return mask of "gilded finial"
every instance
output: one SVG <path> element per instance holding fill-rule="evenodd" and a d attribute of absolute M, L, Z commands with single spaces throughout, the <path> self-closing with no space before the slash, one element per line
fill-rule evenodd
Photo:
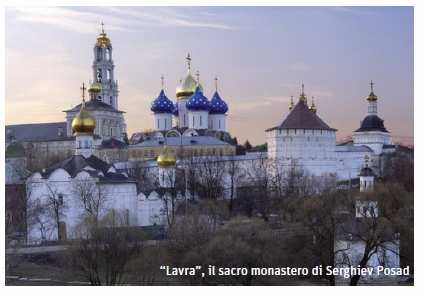
<path fill-rule="evenodd" d="M 218 80 L 217 75 L 214 80 L 215 82 L 215 90 L 217 93 L 218 89 Z"/>
<path fill-rule="evenodd" d="M 374 84 L 373 80 L 371 80 L 370 85 L 371 91 L 368 97 L 367 96 L 367 100 L 370 102 L 374 102 L 377 101 L 377 97 L 378 98 L 374 93 Z"/>
<path fill-rule="evenodd" d="M 309 109 L 314 113 L 318 112 L 317 111 L 317 109 L 314 102 L 314 96 L 312 96 L 312 104 Z"/>
<path fill-rule="evenodd" d="M 302 83 L 301 86 L 301 91 L 300 98 L 299 100 L 305 103 L 307 103 L 307 99 L 304 92 L 304 83 Z"/>
<path fill-rule="evenodd" d="M 102 30 L 102 34 L 104 34 L 104 24 L 102 20 L 101 24 Z"/>
<path fill-rule="evenodd" d="M 293 110 L 292 109 L 294 106 L 293 96 L 291 96 L 291 102 L 290 100 L 289 110 Z"/>
<path fill-rule="evenodd" d="M 192 70 L 191 69 L 191 59 L 190 54 L 189 52 L 186 58 L 187 61 L 188 71 Z"/>

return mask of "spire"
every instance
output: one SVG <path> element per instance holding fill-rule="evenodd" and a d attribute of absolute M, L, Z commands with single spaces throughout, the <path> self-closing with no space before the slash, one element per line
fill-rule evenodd
<path fill-rule="evenodd" d="M 304 83 L 302 83 L 301 86 L 301 91 L 299 100 L 302 102 L 306 103 L 307 105 L 307 100 L 306 96 L 304 92 Z"/>
<path fill-rule="evenodd" d="M 218 89 L 218 79 L 216 75 L 214 80 L 215 82 L 215 90 L 217 93 Z"/>
<path fill-rule="evenodd" d="M 104 31 L 104 24 L 102 20 L 101 25 L 102 29 L 100 30 L 102 30 L 102 34 L 106 33 Z"/>
<path fill-rule="evenodd" d="M 310 107 L 309 106 L 310 111 L 312 111 L 314 113 L 318 112 L 317 111 L 317 109 L 314 102 L 314 96 L 312 96 L 312 103 Z"/>
<path fill-rule="evenodd" d="M 197 69 L 195 76 L 196 74 L 197 81 L 197 85 L 199 85 L 200 81 L 199 76 L 200 78 L 200 74 L 198 70 Z"/>
<path fill-rule="evenodd" d="M 161 78 L 161 89 L 164 90 L 164 76 L 162 73 Z"/>
<path fill-rule="evenodd" d="M 374 84 L 372 80 L 371 80 L 370 84 L 371 88 L 371 92 L 373 92 L 373 88 Z"/>
<path fill-rule="evenodd" d="M 290 105 L 289 106 L 289 110 L 291 111 L 294 106 L 293 96 L 291 95 Z"/>
<path fill-rule="evenodd" d="M 190 53 L 188 53 L 186 58 L 187 62 L 188 72 L 192 71 L 191 70 L 191 60 Z"/>

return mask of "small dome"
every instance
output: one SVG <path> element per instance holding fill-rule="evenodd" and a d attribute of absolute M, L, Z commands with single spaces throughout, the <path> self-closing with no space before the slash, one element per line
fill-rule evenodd
<path fill-rule="evenodd" d="M 90 88 L 88 90 L 89 93 L 92 94 L 90 93 L 96 94 L 100 93 L 102 89 L 101 84 L 97 82 L 93 82 L 95 83 L 91 84 Z"/>
<path fill-rule="evenodd" d="M 371 91 L 371 92 L 367 98 L 368 101 L 370 102 L 377 101 L 378 97 L 375 95 L 373 91 Z"/>
<path fill-rule="evenodd" d="M 176 158 L 171 151 L 166 145 L 161 151 L 157 159 L 157 162 L 158 166 L 163 167 L 168 167 L 175 166 L 176 164 Z"/>
<path fill-rule="evenodd" d="M 210 102 L 210 114 L 224 114 L 228 111 L 228 107 L 225 101 L 222 100 L 217 91 L 216 91 L 213 96 Z"/>
<path fill-rule="evenodd" d="M 152 102 L 151 109 L 154 113 L 172 113 L 174 109 L 174 106 L 172 102 L 165 94 L 163 89 L 162 89 L 158 97 Z"/>
<path fill-rule="evenodd" d="M 83 101 L 79 112 L 74 118 L 72 122 L 72 132 L 75 133 L 86 133 L 91 134 L 93 133 L 96 126 L 96 121 L 86 108 L 85 105 L 85 101 Z"/>
<path fill-rule="evenodd" d="M 197 84 L 200 88 L 202 92 L 203 90 L 202 85 L 195 80 L 190 71 L 189 70 L 188 74 L 181 84 L 181 85 L 177 87 L 176 92 L 176 96 L 178 100 L 180 99 L 184 99 L 189 97 L 194 93 L 197 86 Z"/>
<path fill-rule="evenodd" d="M 189 98 L 186 104 L 187 109 L 193 111 L 209 111 L 210 109 L 210 103 L 207 98 L 203 94 L 202 89 L 198 86 L 195 91 L 193 95 Z"/>
<path fill-rule="evenodd" d="M 110 39 L 109 39 L 104 31 L 102 31 L 97 38 L 96 45 L 97 46 L 104 48 L 109 47 L 111 44 Z"/>

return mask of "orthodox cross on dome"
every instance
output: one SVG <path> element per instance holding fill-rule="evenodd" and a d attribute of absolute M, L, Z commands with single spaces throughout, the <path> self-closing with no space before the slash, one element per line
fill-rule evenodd
<path fill-rule="evenodd" d="M 301 95 L 304 96 L 304 83 L 302 83 L 301 88 Z"/>
<path fill-rule="evenodd" d="M 304 83 L 302 83 L 301 86 L 301 90 L 300 99 L 298 100 L 305 102 L 307 105 L 307 101 L 304 91 Z"/>
<path fill-rule="evenodd" d="M 370 84 L 371 88 L 371 92 L 375 91 L 374 90 L 374 84 L 372 80 L 371 80 Z"/>
<path fill-rule="evenodd" d="M 163 91 L 164 88 L 164 76 L 162 73 L 161 78 L 161 87 Z"/>
<path fill-rule="evenodd" d="M 291 95 L 290 105 L 289 106 L 289 110 L 293 110 L 292 109 L 294 106 L 293 96 Z"/>
<path fill-rule="evenodd" d="M 103 35 L 104 33 L 104 24 L 102 20 L 101 24 L 102 30 Z"/>
<path fill-rule="evenodd" d="M 82 98 L 85 103 L 85 91 L 86 89 L 85 84 L 83 81 L 82 86 L 80 89 L 82 92 Z"/>
<path fill-rule="evenodd" d="M 190 53 L 188 53 L 186 58 L 187 62 L 188 69 L 190 72 L 191 68 L 191 60 Z"/>
<path fill-rule="evenodd" d="M 218 77 L 216 76 L 214 80 L 215 82 L 215 89 L 217 93 L 218 90 Z"/>
<path fill-rule="evenodd" d="M 197 69 L 195 76 L 196 74 L 197 80 L 198 85 L 200 83 L 199 76 L 200 78 L 200 74 L 198 70 Z"/>

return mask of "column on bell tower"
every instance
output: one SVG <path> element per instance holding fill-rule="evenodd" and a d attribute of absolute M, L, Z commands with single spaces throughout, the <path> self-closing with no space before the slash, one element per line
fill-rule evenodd
<path fill-rule="evenodd" d="M 112 55 L 112 45 L 110 40 L 104 30 L 104 25 L 102 22 L 102 30 L 97 39 L 94 48 L 93 75 L 93 81 L 101 84 L 101 92 L 97 94 L 97 99 L 112 106 L 116 109 L 118 109 L 118 87 L 117 82 L 114 78 L 114 65 Z"/>

